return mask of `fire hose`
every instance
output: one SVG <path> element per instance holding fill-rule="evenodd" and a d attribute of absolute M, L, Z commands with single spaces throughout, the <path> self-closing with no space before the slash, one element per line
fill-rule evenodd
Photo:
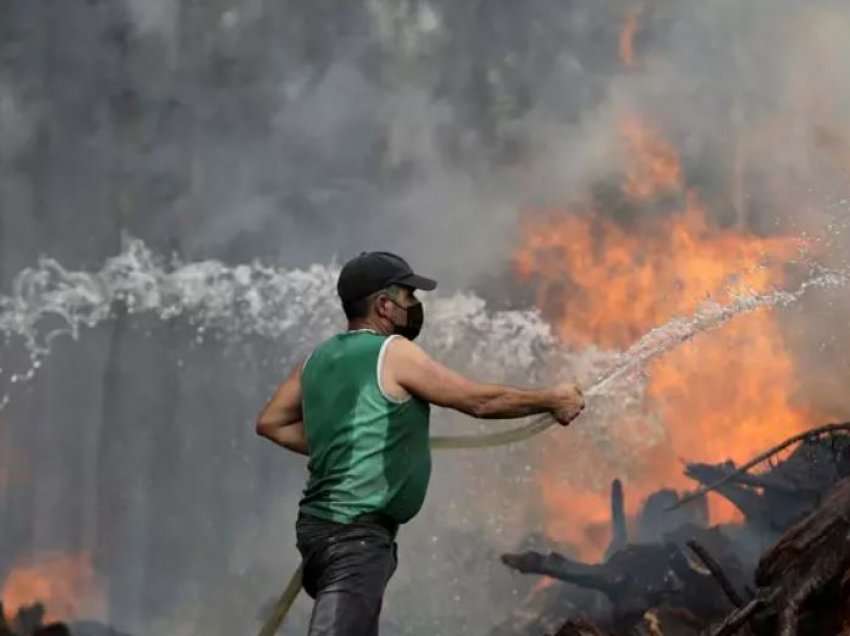
<path fill-rule="evenodd" d="M 441 450 L 487 448 L 510 444 L 529 439 L 543 432 L 557 422 L 548 413 L 536 417 L 524 425 L 503 431 L 488 434 L 453 436 L 434 436 L 430 438 L 430 448 Z M 291 608 L 302 587 L 303 562 L 295 570 L 281 596 L 275 605 L 270 616 L 260 631 L 259 636 L 274 636 Z M 616 367 L 591 386 L 584 394 L 588 397 L 601 392 L 607 384 L 624 375 L 635 366 L 635 361 L 628 361 Z"/>
<path fill-rule="evenodd" d="M 434 436 L 430 438 L 430 445 L 432 449 L 462 449 L 485 448 L 510 444 L 528 439 L 543 432 L 557 421 L 547 414 L 535 418 L 524 425 L 511 429 L 490 434 L 454 436 Z M 260 631 L 259 636 L 274 636 L 291 608 L 302 587 L 303 562 L 295 570 L 281 596 L 275 605 L 270 616 Z M 592 389 L 597 387 L 603 383 L 599 382 Z"/>
<path fill-rule="evenodd" d="M 557 422 L 548 413 L 536 417 L 524 425 L 503 431 L 487 434 L 452 436 L 431 436 L 430 441 L 431 448 L 441 450 L 487 448 L 510 444 L 529 439 L 543 432 Z M 282 594 L 274 606 L 270 616 L 260 631 L 259 636 L 274 636 L 291 608 L 302 587 L 303 562 L 295 570 Z M 641 360 L 628 360 L 617 366 L 592 385 L 584 394 L 586 398 L 602 392 L 606 386 L 621 377 L 640 364 Z"/>

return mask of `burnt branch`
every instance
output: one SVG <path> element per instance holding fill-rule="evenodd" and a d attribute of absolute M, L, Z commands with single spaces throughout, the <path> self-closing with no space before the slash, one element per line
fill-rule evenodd
<path fill-rule="evenodd" d="M 757 597 L 753 599 L 745 606 L 738 609 L 733 612 L 718 626 L 710 632 L 710 636 L 730 636 L 738 632 L 745 624 L 751 620 L 758 610 L 767 604 L 770 600 Z"/>
<path fill-rule="evenodd" d="M 740 608 L 744 605 L 744 601 L 733 586 L 720 565 L 711 555 L 708 550 L 693 540 L 689 540 L 686 544 L 705 566 L 716 580 L 730 601 L 735 607 Z"/>
<path fill-rule="evenodd" d="M 611 514 L 612 536 L 611 542 L 606 552 L 606 556 L 609 556 L 624 548 L 628 542 L 628 536 L 624 503 L 624 496 L 622 483 L 619 479 L 615 479 L 612 483 L 611 488 Z"/>
<path fill-rule="evenodd" d="M 815 437 L 840 431 L 850 432 L 850 423 L 839 423 L 823 426 L 797 435 L 787 439 L 779 445 L 775 446 L 754 458 L 732 472 L 712 483 L 682 498 L 675 504 L 668 509 L 673 510 L 685 504 L 714 490 L 759 464 L 765 461 L 793 444 Z"/>
<path fill-rule="evenodd" d="M 602 565 L 588 564 L 575 561 L 557 553 L 551 553 L 546 555 L 533 551 L 528 551 L 520 554 L 504 554 L 501 558 L 502 562 L 509 567 L 525 574 L 540 574 L 585 587 L 598 590 L 610 595 L 616 595 L 623 584 L 622 574 Z"/>

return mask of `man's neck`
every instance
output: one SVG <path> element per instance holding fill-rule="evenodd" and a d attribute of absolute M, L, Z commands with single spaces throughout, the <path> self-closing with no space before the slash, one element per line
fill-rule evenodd
<path fill-rule="evenodd" d="M 356 319 L 349 322 L 348 327 L 348 332 L 366 330 L 375 332 L 382 335 L 389 335 L 384 327 L 376 321 L 369 318 L 362 319 Z"/>

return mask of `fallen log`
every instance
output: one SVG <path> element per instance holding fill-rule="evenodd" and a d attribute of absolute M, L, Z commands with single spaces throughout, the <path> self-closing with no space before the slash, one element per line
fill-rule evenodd
<path fill-rule="evenodd" d="M 700 619 L 710 620 L 726 614 L 730 604 L 711 572 L 686 554 L 679 545 L 669 542 L 664 544 L 630 545 L 612 555 L 608 561 L 598 564 L 583 563 L 556 553 L 543 554 L 532 551 L 516 554 L 503 554 L 502 561 L 509 567 L 526 574 L 542 574 L 583 587 L 598 590 L 606 595 L 614 608 L 614 620 L 617 625 L 627 626 L 636 624 L 648 609 L 662 606 L 687 608 Z"/>
<path fill-rule="evenodd" d="M 757 635 L 784 636 L 840 634 L 847 629 L 850 599 L 846 576 L 850 568 L 850 543 L 847 538 L 850 534 L 850 479 L 843 479 L 827 496 L 820 507 L 789 529 L 774 546 L 765 553 L 759 563 L 755 577 L 758 588 L 755 598 L 745 606 L 732 612 L 711 632 L 712 636 L 731 636 L 749 622 Z"/>
<path fill-rule="evenodd" d="M 797 634 L 797 626 L 804 603 L 828 584 L 841 577 L 850 567 L 850 544 L 847 539 L 850 529 L 850 479 L 844 479 L 826 498 L 820 508 L 790 529 L 775 546 L 762 557 L 756 572 L 756 584 L 762 588 L 777 590 L 778 636 L 791 636 Z"/>

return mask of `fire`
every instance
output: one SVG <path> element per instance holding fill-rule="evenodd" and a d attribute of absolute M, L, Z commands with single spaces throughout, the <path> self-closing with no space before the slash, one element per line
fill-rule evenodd
<path fill-rule="evenodd" d="M 621 133 L 626 143 L 626 150 L 639 160 L 631 162 L 631 167 L 627 175 L 625 189 L 627 194 L 637 200 L 643 201 L 658 195 L 670 192 L 680 188 L 682 177 L 681 168 L 676 151 L 653 131 L 645 126 L 636 117 L 627 117 L 621 125 Z"/>
<path fill-rule="evenodd" d="M 592 344 L 609 349 L 624 350 L 644 333 L 675 316 L 691 314 L 707 297 L 723 302 L 731 291 L 764 291 L 785 281 L 778 263 L 787 262 L 797 252 L 798 242 L 788 237 L 764 237 L 743 231 L 714 227 L 697 193 L 686 186 L 674 147 L 634 117 L 623 121 L 622 137 L 629 162 L 620 190 L 638 211 L 664 196 L 682 202 L 680 211 L 639 215 L 626 224 L 598 214 L 590 205 L 579 211 L 551 210 L 526 222 L 521 245 L 514 255 L 517 275 L 536 284 L 538 302 L 563 341 L 579 347 Z M 564 444 L 543 466 L 538 477 L 551 537 L 575 545 L 583 558 L 598 558 L 610 539 L 608 484 L 615 477 L 623 477 L 630 514 L 647 495 L 665 486 L 685 490 L 695 487 L 682 473 L 682 459 L 710 462 L 745 460 L 771 444 L 808 427 L 813 417 L 791 404 L 796 384 L 794 367 L 775 317 L 768 312 L 758 312 L 735 319 L 721 330 L 680 348 L 650 365 L 645 416 L 657 418 L 663 426 L 663 438 L 652 444 L 625 476 L 606 458 L 628 452 L 634 441 L 624 434 L 611 442 L 616 448 L 605 456 L 595 448 L 576 448 L 575 436 L 552 437 L 553 444 Z M 724 500 L 710 496 L 709 506 L 712 523 L 736 520 L 739 512 Z M 575 474 L 591 475 L 592 484 L 566 484 L 555 476 L 566 462 Z"/>
<path fill-rule="evenodd" d="M 627 67 L 632 67 L 636 64 L 634 42 L 639 26 L 639 19 L 644 7 L 640 6 L 628 12 L 619 40 L 619 52 L 621 62 Z"/>
<path fill-rule="evenodd" d="M 548 314 L 564 314 L 555 326 L 564 340 L 576 344 L 592 344 L 613 348 L 625 348 L 647 331 L 674 316 L 692 312 L 708 296 L 721 297 L 725 285 L 764 292 L 771 284 L 781 282 L 772 268 L 762 265 L 767 257 L 786 260 L 794 254 L 797 242 L 786 239 L 748 237 L 732 231 L 711 229 L 695 195 L 686 196 L 686 209 L 680 214 L 663 218 L 653 217 L 633 227 L 624 227 L 613 221 L 588 214 L 551 215 L 549 220 L 531 224 L 526 228 L 525 243 L 515 255 L 516 270 L 524 278 L 534 277 L 538 284 L 538 302 Z M 565 276 L 569 283 L 565 290 Z"/>
<path fill-rule="evenodd" d="M 4 580 L 0 594 L 7 617 L 13 617 L 20 608 L 39 602 L 46 607 L 45 622 L 83 618 L 95 618 L 105 613 L 105 600 L 90 558 L 88 554 L 69 555 L 50 553 L 29 562 L 20 564 L 12 570 Z"/>

